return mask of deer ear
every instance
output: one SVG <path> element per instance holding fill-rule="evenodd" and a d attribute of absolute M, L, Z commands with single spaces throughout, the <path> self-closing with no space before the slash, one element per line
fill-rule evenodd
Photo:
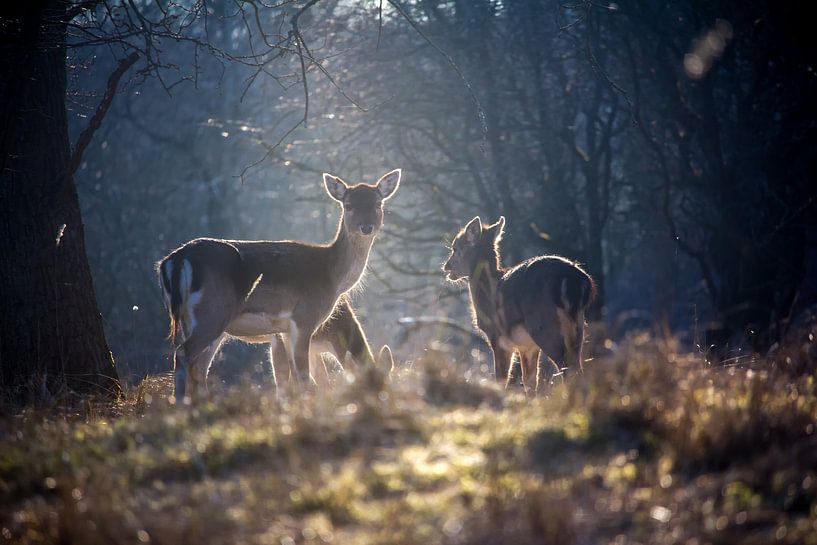
<path fill-rule="evenodd" d="M 384 201 L 388 199 L 392 196 L 399 186 L 401 175 L 401 169 L 395 169 L 381 177 L 377 182 L 376 186 L 381 196 Z"/>
<path fill-rule="evenodd" d="M 493 237 L 495 241 L 499 241 L 504 233 L 505 220 L 504 216 L 500 216 L 497 222 L 490 227 L 491 232 L 492 230 Z"/>
<path fill-rule="evenodd" d="M 464 230 L 466 241 L 470 244 L 474 244 L 481 237 L 482 231 L 482 225 L 480 217 L 476 216 L 467 224 Z"/>
<path fill-rule="evenodd" d="M 327 193 L 336 201 L 342 202 L 345 195 L 348 189 L 348 185 L 340 178 L 336 176 L 327 173 L 323 173 L 323 179 Z"/>

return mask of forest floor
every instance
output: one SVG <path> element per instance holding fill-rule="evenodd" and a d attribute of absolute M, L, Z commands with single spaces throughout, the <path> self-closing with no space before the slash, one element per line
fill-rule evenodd
<path fill-rule="evenodd" d="M 111 544 L 249 543 L 287 545 L 306 543 L 366 544 L 689 543 L 817 544 L 817 390 L 813 341 L 775 358 L 745 358 L 732 365 L 709 365 L 702 355 L 680 353 L 675 343 L 639 335 L 587 365 L 584 373 L 552 387 L 536 400 L 499 389 L 489 381 L 466 382 L 451 366 L 419 361 L 390 381 L 375 369 L 327 392 L 276 396 L 268 389 L 243 385 L 194 408 L 172 403 L 170 377 L 150 377 L 113 406 L 86 406 L 80 415 L 30 409 L 0 418 L 0 542 Z"/>

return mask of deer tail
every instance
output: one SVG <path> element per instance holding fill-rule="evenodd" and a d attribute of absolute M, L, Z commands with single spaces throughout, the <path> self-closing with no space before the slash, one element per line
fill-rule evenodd
<path fill-rule="evenodd" d="M 580 313 L 583 315 L 584 310 L 592 303 L 597 294 L 597 289 L 595 283 L 590 276 L 578 269 L 575 274 L 565 275 L 562 279 L 560 285 L 559 298 L 562 308 L 572 317 L 577 317 Z"/>
<path fill-rule="evenodd" d="M 585 334 L 585 312 L 597 295 L 597 287 L 591 277 L 580 269 L 576 268 L 573 274 L 565 275 L 560 284 L 560 301 L 565 314 L 560 320 L 568 358 L 578 364 L 580 370 L 583 370 L 583 362 L 582 351 Z"/>
<path fill-rule="evenodd" d="M 173 255 L 159 262 L 159 271 L 160 283 L 163 293 L 165 305 L 170 318 L 170 330 L 169 337 L 173 345 L 177 345 L 176 339 L 180 336 L 181 328 L 180 313 L 182 306 L 189 298 L 193 282 L 193 266 L 187 259 L 179 259 Z"/>

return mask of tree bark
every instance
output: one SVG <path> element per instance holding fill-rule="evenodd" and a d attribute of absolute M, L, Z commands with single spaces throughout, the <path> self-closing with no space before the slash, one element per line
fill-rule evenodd
<path fill-rule="evenodd" d="M 86 254 L 83 227 L 75 183 L 68 170 L 71 155 L 66 113 L 66 48 L 65 5 L 58 2 L 37 2 L 16 16 L 6 18 L 0 63 L 0 201 L 0 392 L 14 401 L 44 401 L 67 392 L 106 394 L 118 393 L 119 388 L 116 369 L 105 339 Z"/>

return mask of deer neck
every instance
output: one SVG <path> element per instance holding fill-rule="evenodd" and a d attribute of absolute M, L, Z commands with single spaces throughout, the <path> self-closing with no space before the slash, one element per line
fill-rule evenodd
<path fill-rule="evenodd" d="M 362 276 L 366 265 L 374 237 L 368 237 L 349 235 L 341 222 L 334 241 L 329 246 L 332 257 L 332 266 L 331 270 L 336 282 L 338 295 L 346 292 L 356 285 Z"/>
<path fill-rule="evenodd" d="M 504 270 L 500 267 L 498 258 L 482 259 L 476 261 L 468 278 L 469 282 L 469 288 L 473 304 L 476 308 L 479 314 L 491 313 L 490 309 L 496 307 L 499 302 L 499 287 Z"/>

